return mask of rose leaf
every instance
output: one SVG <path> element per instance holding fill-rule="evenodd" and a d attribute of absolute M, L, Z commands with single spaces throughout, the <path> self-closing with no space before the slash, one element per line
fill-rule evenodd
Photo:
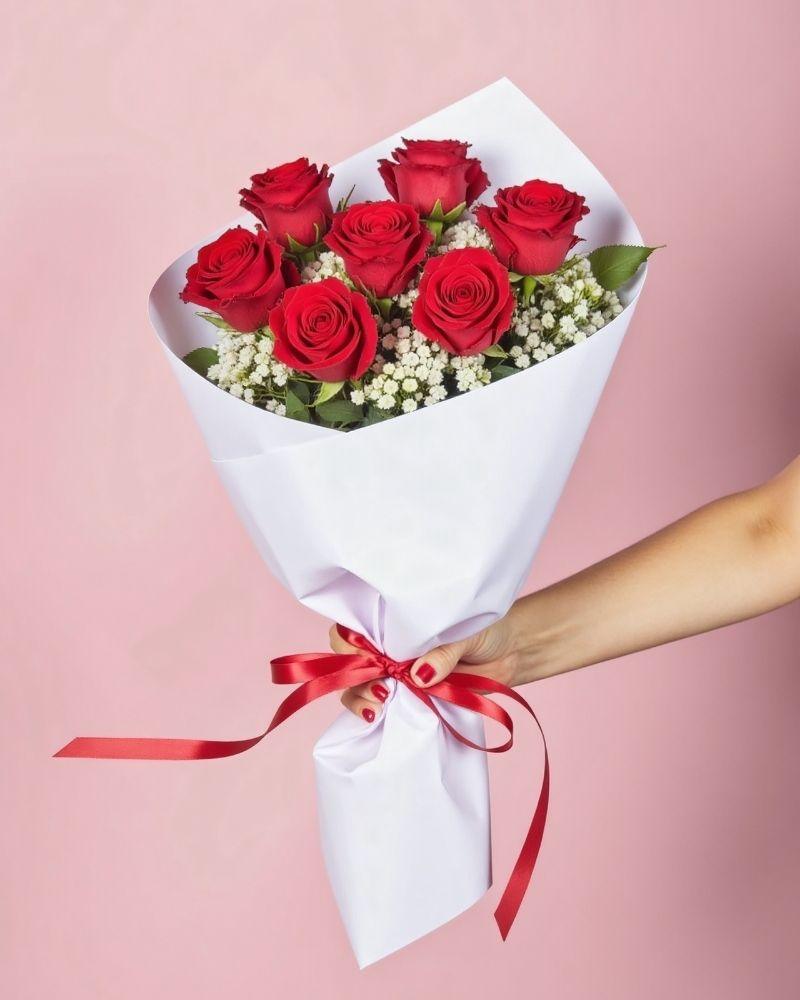
<path fill-rule="evenodd" d="M 305 405 L 309 405 L 311 398 L 311 391 L 308 383 L 300 380 L 291 380 L 287 386 L 299 400 L 301 402 Z"/>
<path fill-rule="evenodd" d="M 504 365 L 498 365 L 492 369 L 491 377 L 493 383 L 511 375 L 517 374 L 519 370 L 515 367 Z"/>
<path fill-rule="evenodd" d="M 325 382 L 321 383 L 320 388 L 313 405 L 318 407 L 330 400 L 339 393 L 344 385 L 342 380 L 337 382 Z"/>
<path fill-rule="evenodd" d="M 186 364 L 201 376 L 206 377 L 209 369 L 213 365 L 218 363 L 218 354 L 216 349 L 211 347 L 200 347 L 187 354 L 183 359 Z"/>
<path fill-rule="evenodd" d="M 210 323 L 216 327 L 223 330 L 237 332 L 234 328 L 219 316 L 212 312 L 199 312 L 195 314 Z"/>
<path fill-rule="evenodd" d="M 350 401 L 342 399 L 333 399 L 318 405 L 316 409 L 317 414 L 327 423 L 334 424 L 350 424 L 360 421 L 363 417 L 363 408 Z"/>
<path fill-rule="evenodd" d="M 286 394 L 286 416 L 306 422 L 311 422 L 311 417 L 308 408 L 291 389 L 287 389 Z"/>
<path fill-rule="evenodd" d="M 610 291 L 615 290 L 632 277 L 640 267 L 657 247 L 610 245 L 597 248 L 588 255 L 594 277 L 603 288 Z"/>

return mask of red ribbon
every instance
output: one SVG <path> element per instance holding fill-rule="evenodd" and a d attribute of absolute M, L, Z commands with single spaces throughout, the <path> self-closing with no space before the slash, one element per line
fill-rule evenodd
<path fill-rule="evenodd" d="M 54 757 L 156 760 L 204 760 L 234 756 L 252 748 L 283 722 L 309 703 L 327 694 L 389 676 L 401 683 L 427 706 L 456 740 L 470 748 L 492 753 L 506 752 L 513 746 L 513 721 L 504 709 L 479 692 L 504 695 L 512 699 L 530 714 L 541 733 L 545 752 L 543 779 L 536 808 L 522 848 L 494 915 L 504 941 L 507 937 L 528 887 L 539 852 L 545 825 L 549 798 L 549 764 L 546 743 L 541 725 L 527 701 L 514 690 L 490 678 L 476 674 L 453 672 L 445 679 L 422 690 L 411 678 L 410 669 L 415 660 L 395 661 L 380 652 L 360 634 L 338 624 L 338 632 L 345 641 L 362 651 L 358 653 L 303 653 L 280 657 L 271 661 L 272 680 L 276 683 L 300 685 L 280 704 L 266 731 L 250 739 L 231 741 L 177 739 L 80 737 L 73 740 L 56 753 Z M 456 730 L 440 712 L 434 698 L 477 712 L 505 727 L 509 738 L 501 745 L 484 747 L 469 740 Z"/>

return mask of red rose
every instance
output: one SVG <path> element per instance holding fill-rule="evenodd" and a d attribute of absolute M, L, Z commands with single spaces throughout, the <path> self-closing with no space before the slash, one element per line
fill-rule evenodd
<path fill-rule="evenodd" d="M 324 239 L 325 243 L 344 260 L 348 276 L 380 298 L 390 297 L 405 290 L 433 239 L 431 232 L 420 221 L 418 213 L 409 205 L 387 201 L 356 204 L 334 216 L 332 227 Z"/>
<path fill-rule="evenodd" d="M 571 248 L 581 239 L 573 234 L 575 226 L 589 211 L 582 196 L 567 190 L 559 184 L 538 180 L 531 180 L 522 185 L 498 190 L 495 196 L 496 207 L 478 206 L 475 211 L 478 223 L 488 231 L 499 259 L 510 269 L 525 275 L 550 274 L 558 268 Z"/>
<path fill-rule="evenodd" d="M 515 305 L 515 298 L 507 271 L 488 250 L 480 248 L 453 250 L 428 260 L 423 271 L 412 315 L 414 326 L 426 336 L 454 355 L 469 355 L 478 354 L 497 342 L 509 328 Z"/>
<path fill-rule="evenodd" d="M 319 282 L 296 286 L 288 290 L 279 305 L 270 312 L 269 324 L 275 338 L 274 357 L 289 367 L 309 374 L 320 381 L 333 382 L 359 378 L 369 367 L 376 355 L 378 338 L 376 321 L 363 295 L 353 292 L 339 279 L 329 278 Z"/>
<path fill-rule="evenodd" d="M 316 244 L 329 226 L 332 212 L 329 190 L 334 175 L 328 175 L 328 165 L 319 168 L 303 157 L 251 177 L 252 188 L 240 190 L 242 207 L 253 213 L 269 229 L 271 236 L 287 247 L 289 237 L 306 247 Z"/>
<path fill-rule="evenodd" d="M 186 274 L 187 283 L 179 297 L 185 302 L 203 306 L 217 313 L 235 329 L 241 332 L 250 332 L 266 325 L 269 313 L 288 285 L 298 283 L 299 276 L 293 264 L 282 260 L 281 247 L 268 237 L 267 233 L 259 226 L 255 233 L 240 227 L 228 230 L 212 243 L 202 247 L 198 253 L 197 262 L 190 266 Z"/>
<path fill-rule="evenodd" d="M 379 160 L 379 172 L 392 198 L 411 205 L 424 217 L 430 216 L 437 200 L 441 202 L 442 209 L 445 214 L 463 203 L 469 205 L 488 187 L 489 181 L 478 159 L 467 157 L 468 143 L 452 140 L 403 140 L 406 148 L 399 147 L 392 152 L 395 162 L 385 159 Z"/>

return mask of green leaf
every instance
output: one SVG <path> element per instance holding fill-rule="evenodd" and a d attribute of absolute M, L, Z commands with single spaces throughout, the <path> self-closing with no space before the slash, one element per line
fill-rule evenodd
<path fill-rule="evenodd" d="M 287 388 L 289 388 L 300 401 L 306 405 L 310 403 L 311 397 L 311 392 L 309 384 L 303 381 L 293 379 L 289 381 Z"/>
<path fill-rule="evenodd" d="M 595 249 L 588 256 L 595 278 L 602 287 L 607 290 L 615 290 L 632 277 L 640 267 L 657 247 L 632 246 L 620 245 L 610 245 Z"/>
<path fill-rule="evenodd" d="M 355 189 L 355 183 L 346 196 L 340 199 L 337 205 L 336 211 L 339 212 L 344 211 L 347 207 Z"/>
<path fill-rule="evenodd" d="M 364 421 L 364 426 L 366 426 L 381 422 L 390 418 L 391 414 L 389 412 L 380 409 L 374 405 L 369 405 L 366 417 Z"/>
<path fill-rule="evenodd" d="M 498 365 L 492 369 L 492 382 L 495 382 L 511 375 L 517 374 L 520 370 L 515 367 L 504 365 Z"/>
<path fill-rule="evenodd" d="M 458 220 L 466 208 L 466 202 L 462 202 L 443 216 L 442 220 L 445 225 L 450 225 Z"/>
<path fill-rule="evenodd" d="M 508 357 L 508 353 L 498 344 L 493 344 L 482 352 L 485 357 L 492 358 L 499 358 L 503 359 Z"/>
<path fill-rule="evenodd" d="M 196 315 L 210 323 L 216 327 L 223 330 L 237 332 L 234 327 L 233 327 L 216 314 L 212 312 L 198 312 Z"/>
<path fill-rule="evenodd" d="M 316 412 L 325 421 L 332 424 L 350 424 L 360 421 L 363 417 L 363 408 L 350 401 L 343 399 L 332 399 L 317 406 Z"/>
<path fill-rule="evenodd" d="M 344 385 L 344 380 L 337 382 L 325 382 L 321 383 L 319 391 L 314 402 L 314 406 L 317 407 L 325 403 L 337 395 Z"/>
<path fill-rule="evenodd" d="M 518 273 L 513 271 L 509 271 L 509 279 L 512 284 L 518 283 L 524 279 L 524 275 Z"/>
<path fill-rule="evenodd" d="M 310 422 L 311 418 L 308 408 L 296 394 L 292 390 L 287 388 L 286 397 L 286 416 L 306 422 Z"/>
<path fill-rule="evenodd" d="M 209 369 L 213 365 L 218 363 L 218 354 L 216 349 L 209 347 L 200 347 L 187 354 L 183 359 L 186 364 L 201 376 L 206 377 Z"/>

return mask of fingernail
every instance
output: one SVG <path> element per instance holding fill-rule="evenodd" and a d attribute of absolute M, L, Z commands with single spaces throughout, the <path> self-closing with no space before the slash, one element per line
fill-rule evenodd
<path fill-rule="evenodd" d="M 416 675 L 416 679 L 423 684 L 427 684 L 435 677 L 435 669 L 428 663 L 423 663 L 417 668 Z"/>
<path fill-rule="evenodd" d="M 379 701 L 384 702 L 388 696 L 389 693 L 387 688 L 379 684 L 375 684 L 371 689 L 372 693 Z"/>
<path fill-rule="evenodd" d="M 372 709 L 368 708 L 364 708 L 362 711 L 362 715 L 368 723 L 372 723 L 375 718 L 375 713 Z"/>

